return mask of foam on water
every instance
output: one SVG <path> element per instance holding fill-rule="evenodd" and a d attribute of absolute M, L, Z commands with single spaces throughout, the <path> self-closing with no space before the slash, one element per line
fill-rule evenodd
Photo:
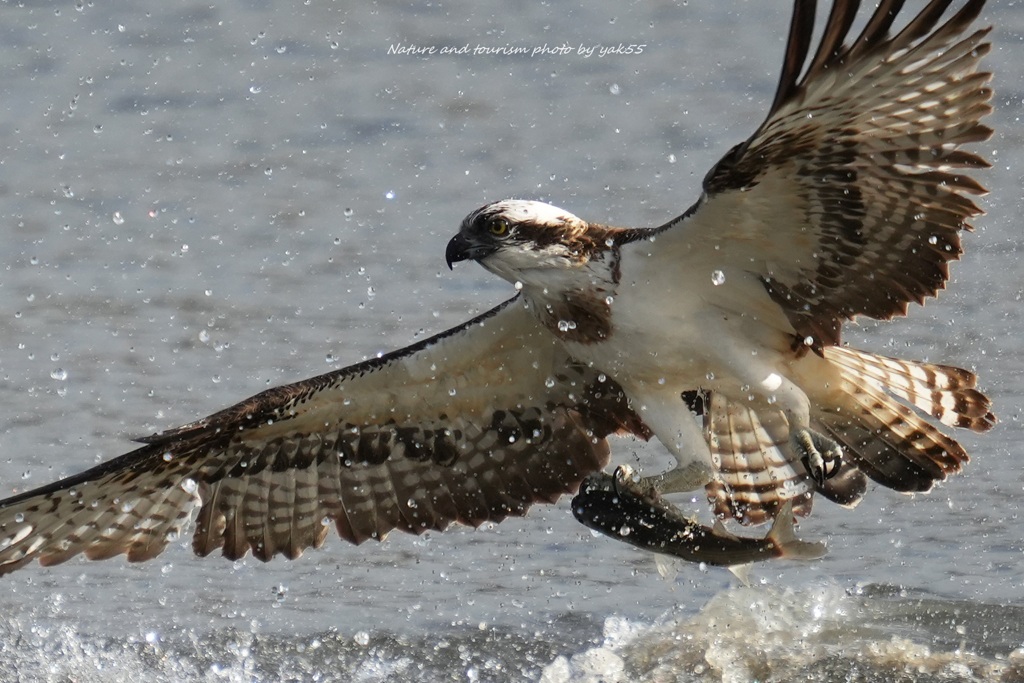
<path fill-rule="evenodd" d="M 226 3 L 117 0 L 56 11 L 40 1 L 5 7 L 0 54 L 4 66 L 0 206 L 6 228 L 0 267 L 2 496 L 72 474 L 131 449 L 128 438 L 184 424 L 263 389 L 367 358 L 455 325 L 511 296 L 513 288 L 479 268 L 448 275 L 443 247 L 471 208 L 510 195 L 550 200 L 588 218 L 625 225 L 658 225 L 683 211 L 699 195 L 702 174 L 761 121 L 775 85 L 790 3 L 640 3 L 625 13 L 611 0 L 566 9 L 551 3 L 506 3 Z M 1002 424 L 984 437 L 967 436 L 971 465 L 927 496 L 905 497 L 878 489 L 853 513 L 821 503 L 801 527 L 801 538 L 829 541 L 829 556 L 817 563 L 758 565 L 775 588 L 732 589 L 726 572 L 683 566 L 669 583 L 659 583 L 648 555 L 578 527 L 565 502 L 498 525 L 348 548 L 331 533 L 325 548 L 294 563 L 194 559 L 187 532 L 154 564 L 128 565 L 122 560 L 25 568 L 0 582 L 0 681 L 253 681 L 257 680 L 574 681 L 1024 681 L 1020 445 L 1024 437 L 1024 337 L 1021 332 L 1020 172 L 1024 157 L 1019 121 L 1024 4 L 989 1 L 980 25 L 994 24 L 994 49 L 985 62 L 996 74 L 992 141 L 978 148 L 996 164 L 982 179 L 991 190 L 948 292 L 896 325 L 848 326 L 845 340 L 873 351 L 971 365 L 997 405 Z M 573 41 L 594 45 L 644 40 L 650 48 L 629 58 L 397 58 L 386 50 L 398 38 L 419 43 Z M 619 440 L 615 461 L 665 467 L 663 447 Z"/>
<path fill-rule="evenodd" d="M 876 621 L 883 605 L 848 593 L 833 585 L 805 591 L 741 588 L 720 592 L 690 619 L 645 627 L 613 617 L 605 621 L 605 640 L 601 645 L 570 656 L 560 656 L 543 670 L 541 683 L 611 683 L 621 681 L 716 681 L 738 683 L 777 681 L 1015 681 L 1024 680 L 1024 649 L 1018 648 L 1002 655 L 984 656 L 958 646 L 948 650 L 929 642 L 935 625 L 924 622 L 926 611 L 918 615 L 923 622 L 915 637 L 894 632 L 890 620 Z M 912 602 L 889 606 L 908 617 L 916 610 Z"/>
<path fill-rule="evenodd" d="M 1011 683 L 1024 681 L 1024 650 L 1011 631 L 1021 618 L 1020 609 L 994 606 L 986 610 L 878 587 L 852 592 L 828 585 L 802 590 L 757 587 L 722 590 L 693 615 L 649 624 L 615 615 L 588 621 L 575 614 L 550 619 L 547 629 L 529 633 L 509 627 L 485 627 L 409 635 L 361 632 L 353 636 L 332 632 L 299 636 L 230 629 L 203 634 L 193 628 L 156 629 L 124 637 L 95 636 L 44 618 L 0 618 L 0 680 L 181 681 L 301 680 L 379 682 L 399 680 L 436 681 L 538 681 L 542 683 L 699 682 L 727 683 L 809 681 Z M 589 628 L 601 631 L 588 637 L 578 632 Z"/>

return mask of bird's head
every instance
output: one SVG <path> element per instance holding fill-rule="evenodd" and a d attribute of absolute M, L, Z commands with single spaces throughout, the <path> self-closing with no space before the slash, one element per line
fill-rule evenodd
<path fill-rule="evenodd" d="M 463 221 L 459 231 L 447 244 L 446 259 L 450 268 L 458 261 L 475 260 L 490 271 L 511 282 L 530 283 L 540 271 L 570 270 L 588 262 L 595 249 L 604 250 L 605 245 L 595 245 L 589 235 L 587 222 L 564 210 L 542 202 L 522 200 L 504 200 L 483 206 L 469 214 Z"/>

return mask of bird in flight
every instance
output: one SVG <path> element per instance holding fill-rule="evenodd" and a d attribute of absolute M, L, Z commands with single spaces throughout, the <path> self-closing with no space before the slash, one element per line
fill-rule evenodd
<path fill-rule="evenodd" d="M 985 191 L 970 174 L 988 163 L 962 146 L 989 139 L 990 74 L 978 70 L 989 30 L 970 30 L 985 0 L 967 0 L 950 12 L 951 0 L 932 0 L 903 20 L 903 0 L 884 0 L 858 24 L 857 0 L 834 0 L 813 51 L 816 0 L 796 0 L 779 85 L 764 122 L 709 171 L 696 204 L 658 228 L 619 228 L 588 221 L 546 203 L 513 199 L 491 203 L 470 213 L 446 248 L 447 263 L 472 260 L 516 286 L 514 297 L 468 322 L 401 350 L 295 384 L 273 388 L 190 424 L 140 439 L 140 448 L 73 476 L 0 502 L 0 575 L 33 562 L 51 566 L 80 554 L 94 560 L 125 554 L 130 562 L 152 559 L 194 519 L 193 550 L 200 555 L 294 557 L 324 543 L 331 526 L 347 541 L 381 540 L 393 529 L 416 533 L 503 519 L 577 490 L 609 464 L 611 435 L 655 438 L 677 461 L 670 471 L 623 484 L 625 510 L 645 490 L 653 496 L 704 489 L 717 516 L 753 525 L 779 518 L 780 531 L 743 547 L 808 557 L 821 554 L 792 538 L 792 516 L 808 514 L 815 494 L 851 507 L 864 495 L 869 479 L 902 492 L 924 491 L 963 467 L 969 456 L 943 426 L 985 431 L 995 423 L 988 399 L 975 388 L 975 374 L 956 367 L 884 357 L 842 345 L 841 325 L 857 316 L 891 319 L 943 289 L 970 219 L 982 213 L 971 198 Z M 599 486 L 584 486 L 579 512 L 595 507 L 614 522 L 618 497 Z M 696 533 L 665 534 L 688 559 L 703 560 Z M 741 551 L 715 550 L 718 563 L 750 561 Z M 684 527 L 667 512 L 654 521 Z"/>

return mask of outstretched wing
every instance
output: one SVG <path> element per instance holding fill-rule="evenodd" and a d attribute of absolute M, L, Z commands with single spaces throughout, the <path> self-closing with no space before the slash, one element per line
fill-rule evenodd
<path fill-rule="evenodd" d="M 671 252 L 679 268 L 712 264 L 725 278 L 750 275 L 759 279 L 796 334 L 816 347 L 839 344 L 841 323 L 860 314 L 884 320 L 907 312 L 908 304 L 936 295 L 948 279 L 948 262 L 962 254 L 959 232 L 970 227 L 966 221 L 982 212 L 969 197 L 985 191 L 967 172 L 989 164 L 960 146 L 988 139 L 992 131 L 979 121 L 990 112 L 989 73 L 978 72 L 979 59 L 988 52 L 987 28 L 963 37 L 985 0 L 970 0 L 943 22 L 950 0 L 933 0 L 894 34 L 892 28 L 903 0 L 882 0 L 857 37 L 850 32 L 860 5 L 856 0 L 835 1 L 815 53 L 810 54 L 816 0 L 796 0 L 780 84 L 767 119 L 749 139 L 733 148 L 705 177 L 703 198 L 688 212 L 660 229 L 658 249 Z"/>
<path fill-rule="evenodd" d="M 815 0 L 796 0 L 781 79 L 767 119 L 749 139 L 733 148 L 705 177 L 703 197 L 688 213 L 661 228 L 655 248 L 684 272 L 699 268 L 721 270 L 721 287 L 706 286 L 706 302 L 793 336 L 794 343 L 830 358 L 837 356 L 842 322 L 859 315 L 885 319 L 906 313 L 909 304 L 937 294 L 949 278 L 948 263 L 961 255 L 960 233 L 980 211 L 970 197 L 985 191 L 968 173 L 989 164 L 961 146 L 987 139 L 992 131 L 980 121 L 990 110 L 989 73 L 979 72 L 979 61 L 988 51 L 987 28 L 966 35 L 985 0 L 969 0 L 946 18 L 952 0 L 931 0 L 910 20 L 896 22 L 903 0 L 882 0 L 858 32 L 852 32 L 860 5 L 856 0 L 835 0 L 814 51 Z M 719 475 L 707 488 L 717 514 L 753 524 L 769 520 L 785 500 L 794 499 L 796 512 L 807 515 L 814 491 L 844 505 L 855 505 L 866 489 L 865 474 L 898 490 L 925 490 L 966 461 L 964 450 L 903 406 L 886 404 L 884 391 L 852 371 L 843 371 L 860 404 L 845 405 L 826 425 L 819 414 L 814 426 L 842 442 L 854 467 L 845 467 L 838 476 L 816 487 L 790 443 L 788 423 L 781 412 L 754 408 L 713 395 L 705 419 L 705 430 Z M 945 423 L 983 431 L 995 423 L 986 398 L 973 390 L 973 375 L 956 369 L 957 382 L 947 382 L 945 368 L 897 362 L 886 387 L 906 399 L 900 387 L 914 386 L 914 395 L 938 395 L 938 402 L 910 401 Z M 729 282 L 748 282 L 743 296 L 728 296 Z"/>
<path fill-rule="evenodd" d="M 132 562 L 157 556 L 182 530 L 194 508 L 199 507 L 193 547 L 202 556 L 218 548 L 232 560 L 250 551 L 264 561 L 280 553 L 292 558 L 323 543 L 332 524 L 347 541 L 381 540 L 392 528 L 417 534 L 458 522 L 474 525 L 522 514 L 533 503 L 554 501 L 608 461 L 607 434 L 624 429 L 645 436 L 646 428 L 629 409 L 617 386 L 571 359 L 517 297 L 467 323 L 409 348 L 296 384 L 271 389 L 195 423 L 143 439 L 144 447 L 65 480 L 0 502 L 0 576 L 36 559 L 43 565 L 59 563 L 81 553 L 94 560 L 125 553 Z"/>

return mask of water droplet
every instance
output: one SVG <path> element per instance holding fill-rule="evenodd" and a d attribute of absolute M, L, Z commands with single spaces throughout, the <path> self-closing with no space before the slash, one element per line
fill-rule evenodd
<path fill-rule="evenodd" d="M 630 535 L 632 530 L 630 526 L 624 525 L 618 531 L 619 535 L 624 537 Z"/>
<path fill-rule="evenodd" d="M 68 378 L 68 373 L 65 369 L 61 368 L 57 368 L 50 372 L 51 378 L 60 381 L 64 381 Z"/>
<path fill-rule="evenodd" d="M 181 487 L 185 492 L 190 494 L 195 493 L 198 487 L 196 481 L 190 478 L 185 478 L 180 484 Z"/>
<path fill-rule="evenodd" d="M 609 88 L 609 92 L 614 95 L 618 95 L 622 92 L 620 86 L 616 83 L 612 83 Z"/>
<path fill-rule="evenodd" d="M 23 513 L 22 512 L 18 512 L 17 514 L 16 512 L 14 519 L 16 523 L 20 523 L 24 522 L 25 517 Z"/>
<path fill-rule="evenodd" d="M 413 498 L 409 498 L 407 501 L 407 505 L 410 509 L 414 509 L 418 507 L 418 505 L 417 501 Z"/>
<path fill-rule="evenodd" d="M 359 645 L 364 647 L 369 644 L 370 640 L 368 633 L 364 631 L 360 631 L 355 634 L 353 640 Z"/>
<path fill-rule="evenodd" d="M 545 380 L 545 385 L 547 388 L 551 388 L 555 386 L 556 383 L 554 378 L 549 376 Z"/>
<path fill-rule="evenodd" d="M 343 211 L 343 215 L 346 219 L 350 219 L 354 214 L 354 210 L 351 208 L 346 207 Z"/>
<path fill-rule="evenodd" d="M 173 459 L 173 455 L 170 451 L 166 452 L 162 455 L 162 458 L 165 462 L 169 462 Z"/>
<path fill-rule="evenodd" d="M 124 224 L 125 220 L 121 212 L 116 210 L 113 214 L 112 219 L 114 224 L 119 226 Z"/>
<path fill-rule="evenodd" d="M 668 157 L 668 161 L 670 164 L 674 164 L 677 162 L 677 158 L 675 154 L 670 154 Z"/>
<path fill-rule="evenodd" d="M 711 277 L 712 282 L 716 287 L 725 283 L 726 277 L 723 271 L 719 270 L 713 270 Z"/>
<path fill-rule="evenodd" d="M 812 346 L 814 342 L 814 338 L 811 336 L 806 336 L 803 341 L 804 345 L 808 346 Z"/>
<path fill-rule="evenodd" d="M 929 244 L 934 245 L 938 244 L 938 237 L 935 235 L 931 235 L 928 239 Z"/>
<path fill-rule="evenodd" d="M 394 199 L 396 195 L 394 191 L 390 190 L 385 193 L 385 198 L 389 200 Z"/>

